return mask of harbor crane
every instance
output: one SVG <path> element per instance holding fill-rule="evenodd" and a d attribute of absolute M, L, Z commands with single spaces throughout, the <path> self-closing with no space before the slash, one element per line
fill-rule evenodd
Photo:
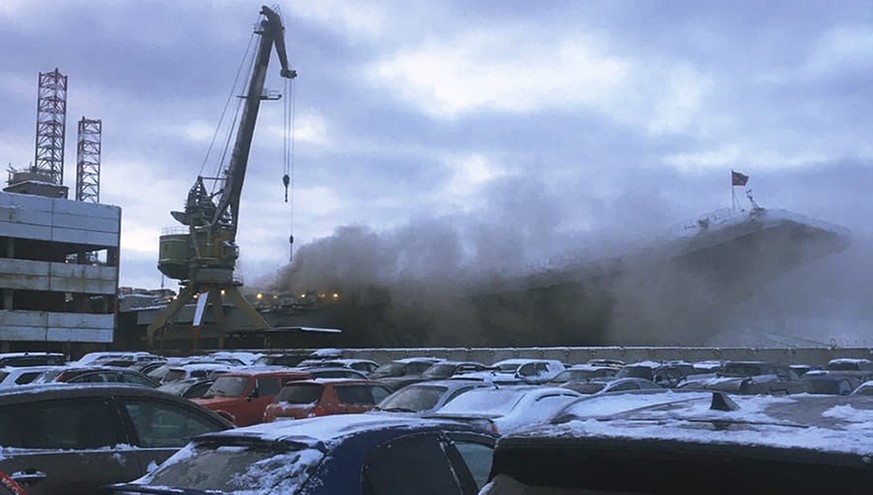
<path fill-rule="evenodd" d="M 165 234 L 160 237 L 158 269 L 165 275 L 180 282 L 180 293 L 156 317 L 146 330 L 149 346 L 154 347 L 156 337 L 172 322 L 186 305 L 196 300 L 192 337 L 195 348 L 198 344 L 200 327 L 205 312 L 210 306 L 218 335 L 218 347 L 224 347 L 225 322 L 223 300 L 233 303 L 257 330 L 267 329 L 269 325 L 239 291 L 241 283 L 234 279 L 234 270 L 239 253 L 236 237 L 239 224 L 239 205 L 253 136 L 261 100 L 276 98 L 264 94 L 264 84 L 271 55 L 274 47 L 281 65 L 280 76 L 289 80 L 298 74 L 288 66 L 284 37 L 284 28 L 280 15 L 264 5 L 260 10 L 261 17 L 255 31 L 260 37 L 241 113 L 229 164 L 220 177 L 198 177 L 188 193 L 184 211 L 171 211 L 172 218 L 187 227 L 186 231 Z M 210 192 L 206 186 L 205 181 L 213 181 L 221 187 L 215 192 Z"/>

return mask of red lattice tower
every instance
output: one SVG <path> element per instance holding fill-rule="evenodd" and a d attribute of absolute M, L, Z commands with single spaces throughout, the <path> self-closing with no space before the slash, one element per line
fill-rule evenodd
<path fill-rule="evenodd" d="M 83 117 L 78 124 L 77 162 L 76 185 L 76 200 L 99 203 L 101 142 L 102 130 L 102 121 Z"/>
<path fill-rule="evenodd" d="M 63 75 L 56 68 L 53 72 L 39 73 L 39 83 L 37 109 L 37 117 L 34 171 L 48 176 L 56 184 L 63 184 L 63 167 L 65 136 L 65 129 L 67 102 L 67 76 Z"/>

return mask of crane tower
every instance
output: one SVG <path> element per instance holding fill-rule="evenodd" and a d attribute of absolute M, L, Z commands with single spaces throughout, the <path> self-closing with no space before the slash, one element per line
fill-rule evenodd
<path fill-rule="evenodd" d="M 224 347 L 224 327 L 223 298 L 233 303 L 249 320 L 255 329 L 265 329 L 270 326 L 248 301 L 239 293 L 240 282 L 235 281 L 233 274 L 239 251 L 236 241 L 239 217 L 239 203 L 255 126 L 261 100 L 276 98 L 264 94 L 264 84 L 271 55 L 274 47 L 281 65 L 280 75 L 288 80 L 296 77 L 296 71 L 289 70 L 284 40 L 284 29 L 279 14 L 264 5 L 260 12 L 262 17 L 255 31 L 261 38 L 256 52 L 231 155 L 229 165 L 219 177 L 197 177 L 187 196 L 184 211 L 171 211 L 172 217 L 186 228 L 184 232 L 170 232 L 160 237 L 158 267 L 164 275 L 180 281 L 181 288 L 179 296 L 166 307 L 146 329 L 150 346 L 154 346 L 156 338 L 186 305 L 196 300 L 197 304 L 193 324 L 193 342 L 197 345 L 201 319 L 210 306 L 218 335 L 218 347 Z M 217 192 L 210 192 L 205 184 L 211 181 L 220 185 Z"/>

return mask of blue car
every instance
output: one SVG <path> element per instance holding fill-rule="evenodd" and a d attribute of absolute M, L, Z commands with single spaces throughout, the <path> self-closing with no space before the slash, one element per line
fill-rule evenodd
<path fill-rule="evenodd" d="M 330 416 L 265 424 L 197 437 L 190 444 L 149 474 L 133 482 L 109 487 L 108 493 L 116 495 L 139 494 L 208 494 L 227 493 L 303 495 L 332 494 L 417 494 L 422 495 L 477 494 L 488 478 L 496 436 L 479 428 L 447 421 L 364 414 Z"/>

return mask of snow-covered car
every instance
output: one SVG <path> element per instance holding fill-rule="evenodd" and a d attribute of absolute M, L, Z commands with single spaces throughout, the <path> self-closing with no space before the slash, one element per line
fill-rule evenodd
<path fill-rule="evenodd" d="M 579 397 L 579 393 L 568 389 L 557 387 L 527 386 L 514 386 L 512 387 L 486 387 L 474 389 L 464 393 L 435 412 L 423 417 L 450 419 L 467 422 L 484 427 L 498 434 L 503 434 L 550 419 L 554 414 L 568 403 Z"/>
<path fill-rule="evenodd" d="M 495 440 L 494 435 L 462 423 L 383 415 L 360 414 L 330 416 L 270 423 L 200 436 L 154 471 L 133 482 L 110 487 L 106 493 L 114 495 L 151 495 L 233 493 L 252 495 L 303 495 L 439 494 L 476 495 L 487 479 Z"/>
<path fill-rule="evenodd" d="M 738 394 L 793 394 L 806 392 L 805 385 L 795 372 L 787 366 L 760 361 L 727 361 L 716 377 L 705 382 L 702 386 L 706 389 Z"/>
<path fill-rule="evenodd" d="M 642 361 L 640 362 L 628 364 L 621 368 L 615 376 L 618 378 L 639 378 L 651 381 L 668 388 L 675 387 L 690 376 L 699 373 L 691 363 L 679 361 Z"/>
<path fill-rule="evenodd" d="M 558 374 L 546 383 L 548 385 L 559 386 L 572 381 L 585 381 L 595 379 L 607 379 L 615 376 L 618 372 L 618 368 L 611 366 L 598 366 L 586 364 L 575 365 L 566 369 Z"/>
<path fill-rule="evenodd" d="M 813 370 L 804 374 L 801 378 L 807 393 L 814 394 L 839 395 L 849 395 L 859 386 L 864 382 L 865 375 L 858 375 L 851 373 L 821 370 Z"/>
<path fill-rule="evenodd" d="M 413 357 L 394 360 L 381 366 L 368 375 L 370 379 L 377 380 L 395 390 L 416 381 L 420 381 L 419 376 L 434 364 L 443 360 L 438 358 L 426 357 Z"/>
<path fill-rule="evenodd" d="M 664 390 L 664 388 L 652 381 L 638 378 L 618 378 L 610 380 L 609 379 L 595 380 L 575 380 L 564 383 L 561 387 L 570 389 L 585 395 L 628 392 L 634 392 L 642 390 Z"/>
<path fill-rule="evenodd" d="M 30 384 L 39 378 L 44 372 L 65 369 L 61 366 L 31 366 L 27 367 L 14 367 L 0 368 L 0 388 L 13 387 Z"/>
<path fill-rule="evenodd" d="M 158 390 L 188 399 L 192 399 L 201 397 L 206 393 L 213 383 L 215 379 L 207 378 L 189 378 L 191 379 L 180 380 L 160 385 Z"/>
<path fill-rule="evenodd" d="M 862 383 L 853 391 L 852 391 L 851 395 L 856 396 L 873 396 L 873 380 Z"/>
<path fill-rule="evenodd" d="M 449 402 L 467 391 L 486 386 L 484 383 L 473 381 L 451 380 L 437 380 L 435 381 L 421 382 L 407 386 L 393 393 L 377 404 L 373 411 L 377 413 L 382 412 L 407 414 L 426 415 L 439 409 Z"/>
<path fill-rule="evenodd" d="M 520 382 L 531 384 L 540 384 L 545 383 L 552 379 L 567 368 L 560 360 L 544 359 L 536 359 L 516 358 L 495 362 L 492 366 L 496 371 L 496 375 L 495 382 L 507 381 L 514 380 Z"/>
<path fill-rule="evenodd" d="M 346 359 L 308 359 L 303 361 L 298 364 L 299 367 L 322 367 L 345 368 L 349 368 L 369 375 L 379 367 L 378 363 L 374 361 L 366 359 L 359 359 L 350 358 Z"/>
<path fill-rule="evenodd" d="M 585 395 L 567 404 L 550 418 L 548 422 L 555 424 L 559 424 L 573 421 L 597 418 L 607 418 L 616 414 L 644 407 L 691 399 L 711 396 L 711 392 L 698 391 L 684 392 L 677 392 L 672 389 L 661 388 L 624 392 Z"/>
<path fill-rule="evenodd" d="M 165 384 L 180 380 L 195 378 L 203 379 L 214 378 L 218 375 L 234 371 L 238 368 L 227 364 L 209 363 L 198 363 L 196 364 L 186 364 L 170 368 L 164 376 L 161 383 Z"/>
<path fill-rule="evenodd" d="M 495 451 L 490 480 L 480 495 L 534 494 L 541 495 L 562 495 L 620 493 L 701 493 L 721 495 L 760 494 L 867 493 L 873 481 L 873 444 L 869 440 L 873 434 L 873 402 L 861 397 L 809 396 L 778 397 L 766 396 L 730 396 L 722 393 L 708 393 L 694 399 L 683 393 L 674 393 L 675 401 L 633 410 L 594 420 L 576 421 L 529 428 L 501 438 Z"/>
<path fill-rule="evenodd" d="M 28 493 L 32 495 L 94 494 L 101 485 L 129 480 L 144 475 L 149 465 L 162 462 L 196 435 L 228 429 L 232 426 L 228 421 L 187 400 L 147 388 L 107 384 L 71 385 L 49 384 L 0 390 L 0 469 L 27 482 Z"/>
<path fill-rule="evenodd" d="M 298 381 L 285 385 L 276 396 L 273 402 L 265 407 L 263 418 L 264 423 L 286 419 L 301 419 L 320 416 L 363 413 L 368 411 L 392 392 L 388 387 L 377 382 L 364 379 L 318 379 Z"/>
<path fill-rule="evenodd" d="M 15 353 L 0 353 L 0 367 L 14 367 L 37 366 L 62 366 L 66 364 L 66 360 L 63 354 L 59 353 L 41 352 L 17 352 Z"/>

